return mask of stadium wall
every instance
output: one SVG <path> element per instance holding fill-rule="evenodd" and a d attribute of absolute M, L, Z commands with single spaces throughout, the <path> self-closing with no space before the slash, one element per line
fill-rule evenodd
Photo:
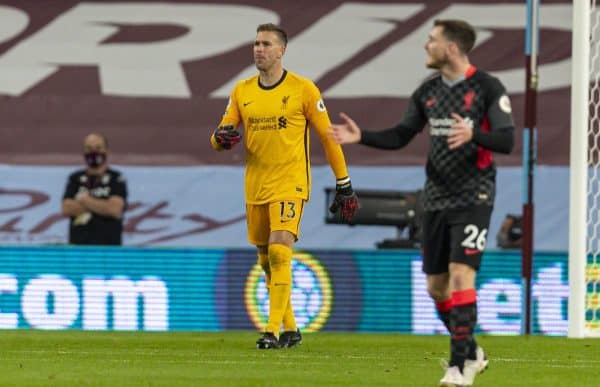
<path fill-rule="evenodd" d="M 124 244 L 129 246 L 148 247 L 164 246 L 177 247 L 208 247 L 247 248 L 242 167 L 222 166 L 178 167 L 118 167 L 127 177 L 129 191 L 128 210 L 125 214 L 124 229 Z M 60 204 L 68 175 L 76 167 L 53 167 L 0 165 L 0 244 L 27 244 L 32 245 L 65 244 L 67 240 L 68 220 L 60 214 Z M 335 185 L 331 170 L 327 165 L 312 168 L 312 193 L 303 215 L 300 239 L 297 246 L 301 249 L 373 249 L 377 241 L 398 237 L 394 226 L 349 226 L 324 224 L 326 208 L 325 188 Z M 540 166 L 536 171 L 535 212 L 535 250 L 567 251 L 568 246 L 568 168 Z M 423 167 L 349 167 L 355 189 L 410 191 L 422 188 L 425 178 Z M 499 169 L 497 195 L 486 247 L 496 248 L 496 235 L 506 214 L 521 212 L 521 189 L 522 173 L 519 167 L 504 167 Z"/>
<path fill-rule="evenodd" d="M 252 57 L 252 45 L 258 23 L 277 22 L 288 30 L 289 42 L 284 59 L 284 66 L 315 81 L 321 91 L 332 118 L 345 111 L 365 128 L 387 128 L 397 123 L 414 89 L 431 73 L 424 65 L 425 53 L 423 46 L 434 19 L 459 18 L 472 22 L 480 35 L 470 57 L 474 64 L 500 78 L 510 94 L 516 125 L 522 126 L 525 87 L 524 52 L 526 2 L 519 0 L 471 0 L 455 1 L 393 0 L 365 1 L 323 0 L 318 1 L 268 0 L 172 0 L 158 1 L 0 0 L 0 163 L 40 165 L 69 165 L 81 163 L 81 140 L 91 130 L 103 132 L 111 141 L 111 162 L 128 165 L 239 165 L 243 163 L 242 146 L 226 154 L 213 152 L 207 139 L 222 115 L 234 83 L 256 73 Z M 569 102 L 572 4 L 567 0 L 544 0 L 540 6 L 540 31 L 538 105 L 538 163 L 545 165 L 568 165 Z M 364 147 L 346 147 L 346 159 L 351 165 L 390 166 L 421 165 L 425 162 L 429 142 L 427 135 L 420 135 L 400 152 L 382 152 Z M 521 166 L 521 135 L 516 135 L 514 153 L 497 157 L 500 165 Z M 318 141 L 313 141 L 312 163 L 328 163 Z"/>
<path fill-rule="evenodd" d="M 0 247 L 0 259 L 3 263 L 0 278 L 0 329 L 13 329 L 167 331 L 207 331 L 261 329 L 265 324 L 268 305 L 264 281 L 253 250 L 160 248 Z M 434 306 L 427 296 L 425 278 L 420 269 L 421 259 L 418 251 L 406 250 L 369 251 L 365 250 L 309 250 L 295 251 L 293 263 L 294 283 L 292 299 L 299 327 L 304 331 L 345 331 L 435 334 L 444 332 L 444 327 L 436 317 Z M 479 322 L 478 331 L 491 334 L 519 335 L 521 320 L 520 252 L 492 252 L 487 253 L 477 282 Z M 567 330 L 566 302 L 568 295 L 566 253 L 539 253 L 535 255 L 532 289 L 533 299 L 533 334 L 565 335 Z"/>

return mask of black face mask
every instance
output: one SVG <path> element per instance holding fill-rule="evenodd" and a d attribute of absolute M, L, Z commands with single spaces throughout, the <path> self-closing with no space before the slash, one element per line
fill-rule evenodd
<path fill-rule="evenodd" d="M 93 151 L 91 152 L 84 153 L 84 158 L 87 165 L 92 168 L 95 168 L 105 164 L 107 157 L 106 153 Z"/>

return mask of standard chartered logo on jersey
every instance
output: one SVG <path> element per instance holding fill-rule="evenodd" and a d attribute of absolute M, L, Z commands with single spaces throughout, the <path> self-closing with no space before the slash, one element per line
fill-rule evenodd
<path fill-rule="evenodd" d="M 330 316 L 332 299 L 331 282 L 328 274 L 323 265 L 314 258 L 310 253 L 295 252 L 292 259 L 292 269 L 293 283 L 291 299 L 298 328 L 307 332 L 316 331 L 322 328 Z M 246 309 L 255 326 L 259 329 L 264 329 L 268 322 L 269 306 L 269 297 L 262 269 L 257 263 L 249 273 L 246 281 L 245 294 Z"/>
<path fill-rule="evenodd" d="M 287 128 L 287 118 L 284 116 L 270 116 L 268 117 L 249 117 L 247 124 L 247 130 L 250 131 L 278 130 Z"/>

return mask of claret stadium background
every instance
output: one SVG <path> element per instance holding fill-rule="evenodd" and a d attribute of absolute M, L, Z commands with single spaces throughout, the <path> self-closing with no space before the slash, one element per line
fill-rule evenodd
<path fill-rule="evenodd" d="M 345 110 L 366 128 L 382 128 L 396 124 L 412 91 L 429 73 L 424 67 L 424 41 L 434 19 L 460 17 L 476 25 L 480 39 L 470 58 L 476 65 L 500 77 L 510 93 L 517 130 L 515 151 L 509 156 L 498 156 L 498 193 L 483 266 L 478 278 L 479 332 L 499 334 L 520 334 L 522 310 L 520 251 L 498 249 L 495 237 L 506 214 L 520 214 L 522 181 L 521 164 L 525 72 L 523 68 L 525 4 L 521 1 L 341 1 L 175 1 L 81 2 L 73 0 L 39 1 L 1 0 L 0 7 L 0 245 L 0 328 L 169 331 L 198 330 L 260 329 L 266 321 L 266 289 L 253 250 L 246 240 L 243 194 L 243 149 L 219 153 L 211 151 L 208 139 L 223 112 L 235 81 L 254 73 L 251 47 L 258 23 L 279 22 L 290 32 L 284 66 L 316 81 L 333 121 Z M 335 183 L 317 139 L 312 138 L 313 192 L 303 218 L 302 233 L 293 260 L 294 281 L 293 302 L 300 328 L 306 331 L 367 331 L 430 334 L 444 332 L 426 292 L 417 249 L 376 249 L 378 241 L 398 237 L 395 226 L 368 225 L 345 226 L 325 223 L 325 190 Z M 538 90 L 538 166 L 535 177 L 535 246 L 532 315 L 534 334 L 565 335 L 567 330 L 568 160 L 570 45 L 570 1 L 544 1 L 540 10 L 540 82 Z M 60 215 L 60 202 L 68 173 L 82 166 L 81 141 L 91 130 L 106 134 L 110 144 L 109 162 L 125 174 L 130 192 L 124 224 L 124 248 L 66 246 L 67 220 Z M 428 139 L 425 133 L 400 152 L 381 152 L 354 145 L 344 148 L 355 189 L 413 191 L 422 187 Z"/>

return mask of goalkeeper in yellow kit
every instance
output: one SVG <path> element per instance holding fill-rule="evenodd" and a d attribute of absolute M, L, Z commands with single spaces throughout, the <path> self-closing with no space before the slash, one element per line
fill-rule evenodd
<path fill-rule="evenodd" d="M 246 158 L 245 189 L 248 240 L 258 248 L 258 262 L 265 272 L 267 286 L 269 290 L 269 320 L 265 331 L 256 343 L 259 349 L 291 347 L 301 343 L 302 338 L 296 324 L 291 301 L 292 275 L 291 268 L 292 248 L 299 236 L 299 227 L 305 204 L 309 198 L 311 183 L 309 148 L 309 125 L 314 128 L 324 148 L 326 156 L 336 178 L 336 196 L 330 210 L 339 213 L 344 220 L 350 221 L 358 208 L 358 201 L 350 182 L 342 149 L 327 136 L 330 120 L 319 90 L 312 81 L 284 69 L 281 61 L 287 47 L 287 33 L 275 24 L 263 24 L 258 26 L 253 51 L 258 74 L 250 78 L 239 81 L 232 92 L 224 115 L 218 127 L 211 136 L 212 147 L 219 151 L 230 149 L 243 138 L 237 129 L 240 123 L 244 126 Z M 281 324 L 284 331 L 280 334 Z"/>

